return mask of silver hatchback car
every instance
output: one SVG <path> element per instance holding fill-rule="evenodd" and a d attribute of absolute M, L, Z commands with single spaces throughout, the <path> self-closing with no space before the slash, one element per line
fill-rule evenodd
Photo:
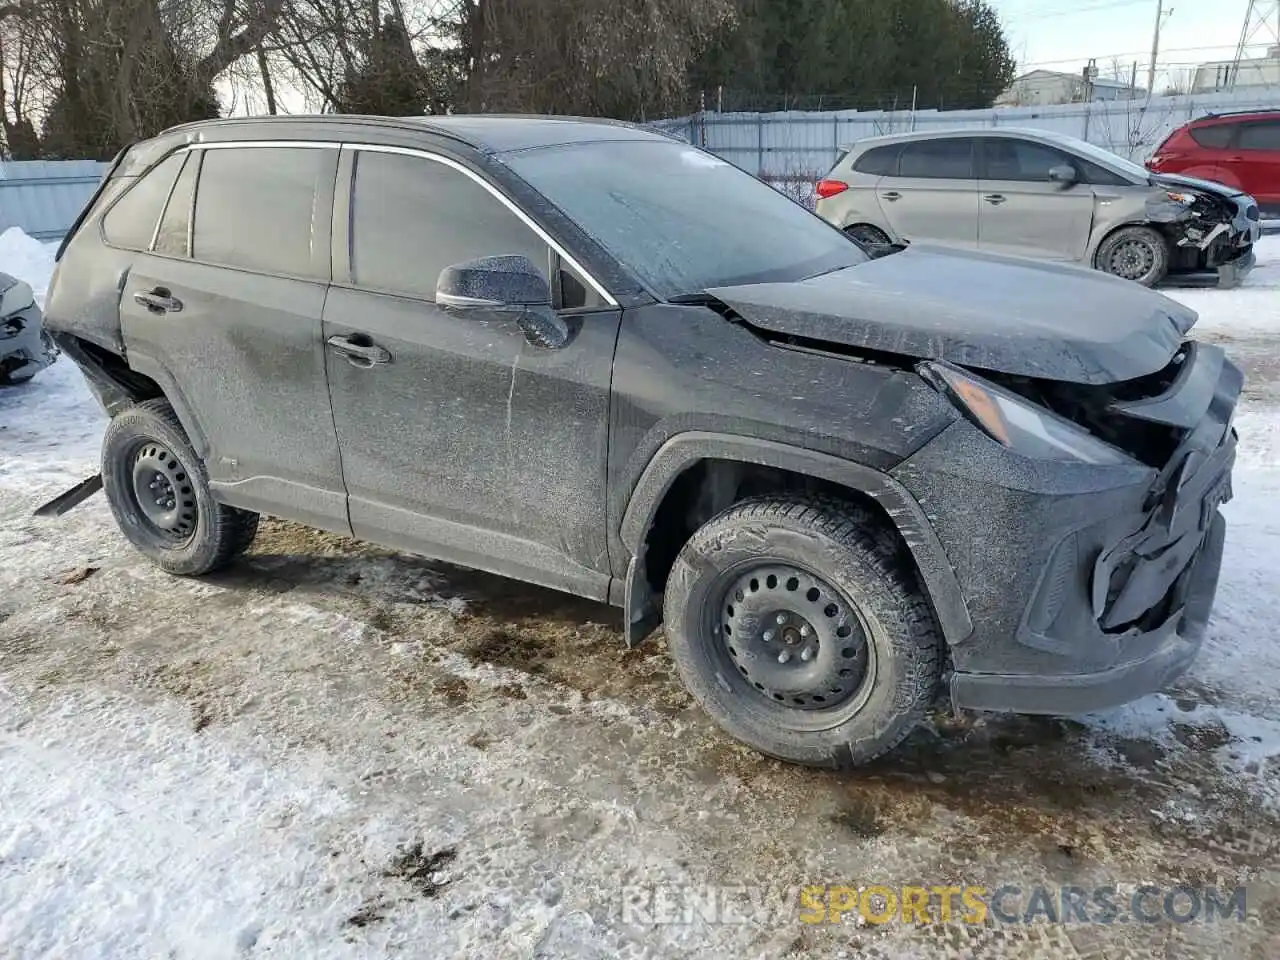
<path fill-rule="evenodd" d="M 817 213 L 874 251 L 891 250 L 895 244 L 924 241 L 1001 254 L 1080 263 L 1151 287 L 1171 274 L 1210 274 L 1223 286 L 1235 285 L 1254 265 L 1253 246 L 1262 233 L 1255 199 L 1225 185 L 1180 176 L 1156 174 L 1083 140 L 1044 131 L 1008 128 L 895 135 L 864 140 L 849 149 L 818 187 Z"/>

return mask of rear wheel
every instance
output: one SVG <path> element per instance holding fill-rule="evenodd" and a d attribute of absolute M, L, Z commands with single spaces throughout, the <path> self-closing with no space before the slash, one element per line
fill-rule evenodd
<path fill-rule="evenodd" d="M 180 575 L 199 575 L 217 570 L 250 545 L 257 531 L 258 514 L 223 505 L 213 500 L 203 463 L 193 450 L 172 408 L 163 400 L 152 400 L 129 408 L 112 419 L 104 439 L 102 462 L 103 487 L 115 518 L 127 540 L 167 572 Z"/>
<path fill-rule="evenodd" d="M 869 513 L 832 500 L 761 499 L 741 503 L 702 527 L 683 548 L 669 578 L 665 599 L 666 632 L 673 657 L 687 686 L 715 721 L 736 738 L 773 757 L 815 766 L 846 767 L 864 763 L 895 748 L 915 728 L 937 695 L 942 663 L 942 644 L 928 604 L 898 550 L 896 540 Z"/>
<path fill-rule="evenodd" d="M 1097 268 L 1118 277 L 1140 283 L 1149 287 L 1159 283 L 1168 274 L 1169 252 L 1166 240 L 1159 232 L 1149 227 L 1136 226 L 1123 228 L 1108 236 L 1099 247 L 1095 260 Z"/>

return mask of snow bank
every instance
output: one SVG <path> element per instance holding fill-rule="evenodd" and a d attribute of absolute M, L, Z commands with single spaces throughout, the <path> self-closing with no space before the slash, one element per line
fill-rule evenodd
<path fill-rule="evenodd" d="M 96 472 L 105 418 L 76 365 L 64 357 L 37 375 L 30 385 L 19 389 L 0 390 L 0 486 L 37 489 L 65 487 Z M 57 243 L 41 243 L 14 226 L 0 234 L 0 270 L 29 283 L 42 307 L 54 266 Z"/>
<path fill-rule="evenodd" d="M 28 236 L 20 227 L 10 227 L 0 235 L 0 270 L 27 282 L 32 288 L 38 302 L 42 307 L 54 266 L 54 261 L 57 245 L 44 243 Z"/>

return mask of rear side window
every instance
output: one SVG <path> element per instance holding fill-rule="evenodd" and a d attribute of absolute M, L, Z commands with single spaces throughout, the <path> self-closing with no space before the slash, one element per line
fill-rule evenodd
<path fill-rule="evenodd" d="M 353 278 L 358 286 L 434 301 L 437 281 L 444 267 L 487 256 L 524 255 L 546 276 L 549 248 L 529 227 L 481 185 L 459 171 L 441 163 L 419 157 L 363 151 L 357 155 L 351 224 L 351 251 Z"/>
<path fill-rule="evenodd" d="M 1204 147 L 1214 149 L 1224 149 L 1229 147 L 1236 126 L 1232 124 L 1217 124 L 1209 126 L 1194 127 L 1189 130 L 1189 134 L 1196 143 Z"/>
<path fill-rule="evenodd" d="M 855 163 L 853 168 L 856 172 L 880 176 L 892 175 L 896 166 L 900 147 L 895 145 L 872 148 L 860 156 Z"/>
<path fill-rule="evenodd" d="M 157 234 L 154 250 L 158 253 L 185 257 L 189 255 L 189 229 L 197 176 L 202 151 L 193 151 L 187 154 L 186 161 L 172 191 Z"/>
<path fill-rule="evenodd" d="M 185 154 L 179 153 L 170 156 L 139 179 L 109 210 L 103 220 L 103 229 L 107 242 L 114 246 L 135 250 L 145 250 L 149 248 L 167 198 L 185 158 Z"/>
<path fill-rule="evenodd" d="M 936 140 L 908 143 L 903 148 L 899 163 L 899 176 L 906 178 L 962 179 L 976 179 L 974 159 L 974 140 L 967 138 L 946 138 Z"/>
<path fill-rule="evenodd" d="M 1253 150 L 1280 151 L 1280 121 L 1266 121 L 1264 122 L 1250 123 L 1243 125 L 1240 131 L 1239 142 L 1240 149 Z"/>
<path fill-rule="evenodd" d="M 248 147 L 204 150 L 195 205 L 192 257 L 203 262 L 239 267 L 265 273 L 305 277 L 317 276 L 311 253 L 312 218 L 317 192 L 326 189 L 327 150 L 296 147 Z"/>

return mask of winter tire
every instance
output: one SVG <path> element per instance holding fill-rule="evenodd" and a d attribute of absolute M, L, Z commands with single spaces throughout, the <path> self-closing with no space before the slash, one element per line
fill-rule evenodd
<path fill-rule="evenodd" d="M 715 721 L 732 736 L 772 757 L 813 766 L 846 767 L 863 764 L 894 749 L 917 726 L 937 695 L 942 666 L 942 643 L 932 612 L 894 538 L 870 513 L 830 499 L 768 499 L 747 500 L 708 522 L 685 544 L 671 572 L 664 600 L 665 629 L 672 655 L 686 685 Z"/>
<path fill-rule="evenodd" d="M 124 410 L 111 420 L 103 440 L 102 471 L 104 490 L 121 531 L 134 546 L 164 570 L 175 575 L 195 576 L 218 570 L 250 545 L 257 531 L 258 514 L 226 506 L 213 500 L 203 462 L 195 453 L 174 411 L 165 400 L 151 400 Z"/>
<path fill-rule="evenodd" d="M 1136 282 L 1151 288 L 1164 279 L 1168 272 L 1169 264 L 1169 253 L 1166 240 L 1159 232 L 1149 227 L 1134 226 L 1120 229 L 1108 236 L 1099 247 L 1095 260 L 1097 268 L 1118 277 Z"/>

